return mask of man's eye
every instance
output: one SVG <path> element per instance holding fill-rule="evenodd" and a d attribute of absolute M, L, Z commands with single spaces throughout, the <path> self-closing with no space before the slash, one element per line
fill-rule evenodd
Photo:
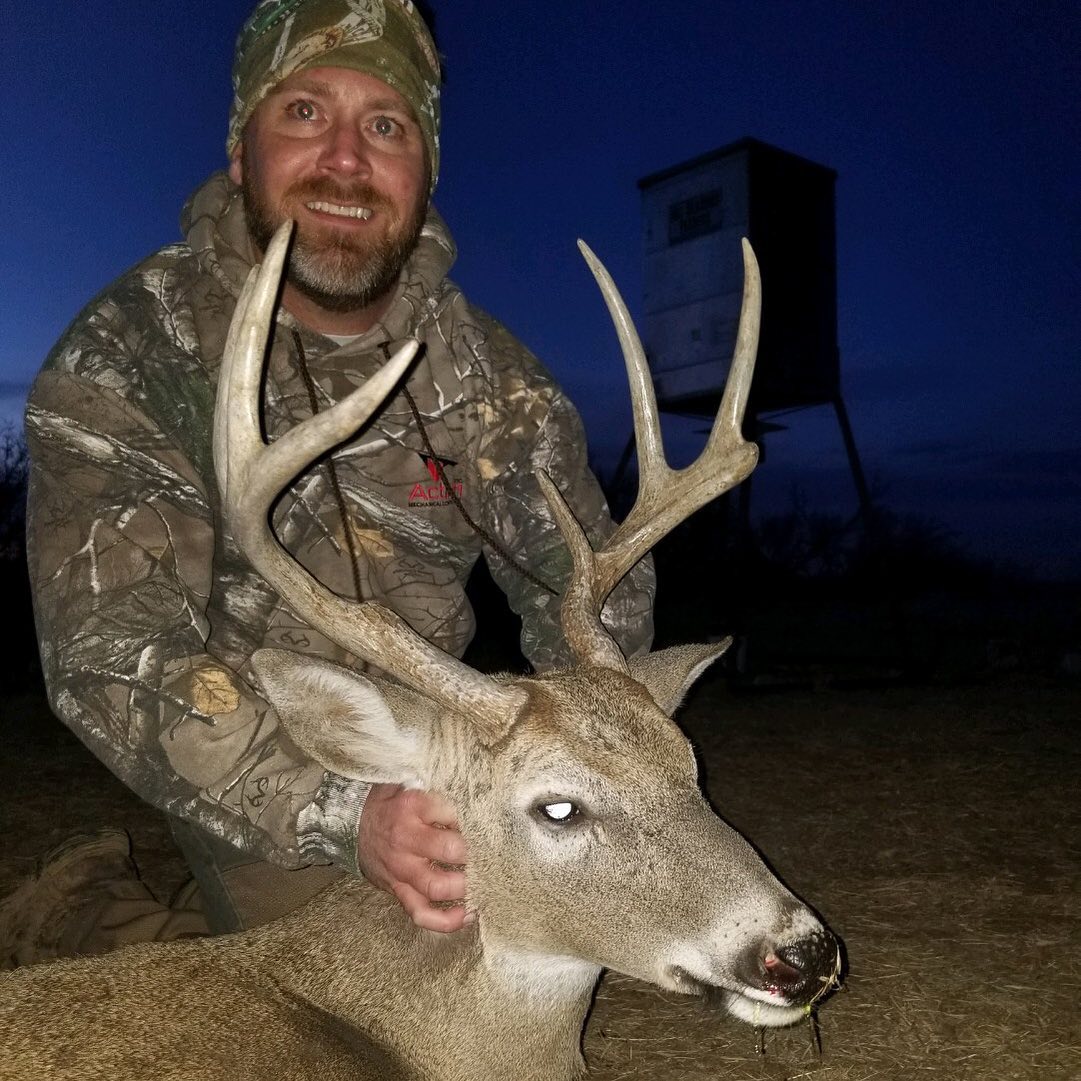
<path fill-rule="evenodd" d="M 304 121 L 310 121 L 316 119 L 317 111 L 315 106 L 312 102 L 304 100 L 298 100 L 290 104 L 287 110 L 294 118 Z"/>
<path fill-rule="evenodd" d="M 373 129 L 380 137 L 391 137 L 397 134 L 401 130 L 401 126 L 397 121 L 385 116 L 378 116 L 373 123 Z"/>

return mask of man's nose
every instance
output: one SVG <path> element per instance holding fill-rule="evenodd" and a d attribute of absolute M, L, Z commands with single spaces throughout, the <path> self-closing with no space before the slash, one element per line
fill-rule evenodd
<path fill-rule="evenodd" d="M 325 141 L 320 158 L 320 167 L 327 171 L 354 177 L 368 177 L 371 172 L 370 148 L 362 133 L 354 124 L 338 123 L 329 128 L 325 134 Z"/>

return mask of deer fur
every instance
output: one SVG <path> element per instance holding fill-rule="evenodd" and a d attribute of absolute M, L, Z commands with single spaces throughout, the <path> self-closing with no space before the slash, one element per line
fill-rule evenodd
<path fill-rule="evenodd" d="M 772 992 L 741 1001 L 742 969 L 761 942 L 826 934 L 813 916 L 773 877 L 748 844 L 709 809 L 699 792 L 692 748 L 669 718 L 689 682 L 724 646 L 664 650 L 631 664 L 633 676 L 588 667 L 524 681 L 530 705 L 498 746 L 485 746 L 474 725 L 453 717 L 433 725 L 430 703 L 399 687 L 377 685 L 336 665 L 273 649 L 255 655 L 260 678 L 293 740 L 335 771 L 440 790 L 455 804 L 469 849 L 467 905 L 480 915 L 476 923 L 448 936 L 417 929 L 393 899 L 354 877 L 335 883 L 298 912 L 260 928 L 230 936 L 128 947 L 110 955 L 56 962 L 14 971 L 0 979 L 0 1077 L 3 1081 L 105 1077 L 118 1081 L 273 1077 L 541 1081 L 573 1078 L 582 1072 L 581 1033 L 602 965 L 677 990 L 726 989 L 738 1013 L 761 1024 L 792 1022 L 805 1011 L 771 1003 Z M 536 800 L 570 798 L 588 809 L 570 830 L 536 820 Z"/>

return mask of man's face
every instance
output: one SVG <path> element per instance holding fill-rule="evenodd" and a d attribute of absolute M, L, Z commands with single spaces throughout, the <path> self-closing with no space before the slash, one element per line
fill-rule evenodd
<path fill-rule="evenodd" d="M 308 69 L 284 79 L 255 109 L 231 162 L 230 177 L 243 188 L 249 229 L 256 244 L 264 251 L 278 225 L 292 217 L 298 225 L 288 270 L 289 283 L 324 309 L 341 313 L 365 308 L 392 289 L 417 240 L 427 212 L 429 176 L 423 137 L 411 109 L 402 96 L 374 77 L 347 69 L 326 67 Z"/>

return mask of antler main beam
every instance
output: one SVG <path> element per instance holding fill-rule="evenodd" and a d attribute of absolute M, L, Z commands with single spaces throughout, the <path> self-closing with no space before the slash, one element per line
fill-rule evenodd
<path fill-rule="evenodd" d="M 352 436 L 375 413 L 409 367 L 417 351 L 417 342 L 406 343 L 361 387 L 333 407 L 306 420 L 269 445 L 264 440 L 260 420 L 260 384 L 277 294 L 292 231 L 292 221 L 279 227 L 268 247 L 262 267 L 252 269 L 240 298 L 230 328 L 220 372 L 214 422 L 214 461 L 227 526 L 241 550 L 297 616 L 351 653 L 391 675 L 413 689 L 474 720 L 493 733 L 505 731 L 525 701 L 524 692 L 502 686 L 429 643 L 393 612 L 377 604 L 346 601 L 322 585 L 283 549 L 270 528 L 269 511 L 277 497 L 295 477 L 328 450 Z"/>
<path fill-rule="evenodd" d="M 622 654 L 601 623 L 599 613 L 609 593 L 631 568 L 677 524 L 748 477 L 757 463 L 758 447 L 743 440 L 741 427 L 752 380 L 760 327 L 761 285 L 757 262 L 748 240 L 742 240 L 745 277 L 743 299 L 735 349 L 720 407 L 706 446 L 699 458 L 683 469 L 674 470 L 666 463 L 657 406 L 645 353 L 624 302 L 606 269 L 582 240 L 578 245 L 602 292 L 619 337 L 630 385 L 639 468 L 639 490 L 632 512 L 595 553 L 563 498 L 546 474 L 537 476 L 573 556 L 573 573 L 565 594 L 561 616 L 567 641 L 584 662 L 626 670 Z"/>

